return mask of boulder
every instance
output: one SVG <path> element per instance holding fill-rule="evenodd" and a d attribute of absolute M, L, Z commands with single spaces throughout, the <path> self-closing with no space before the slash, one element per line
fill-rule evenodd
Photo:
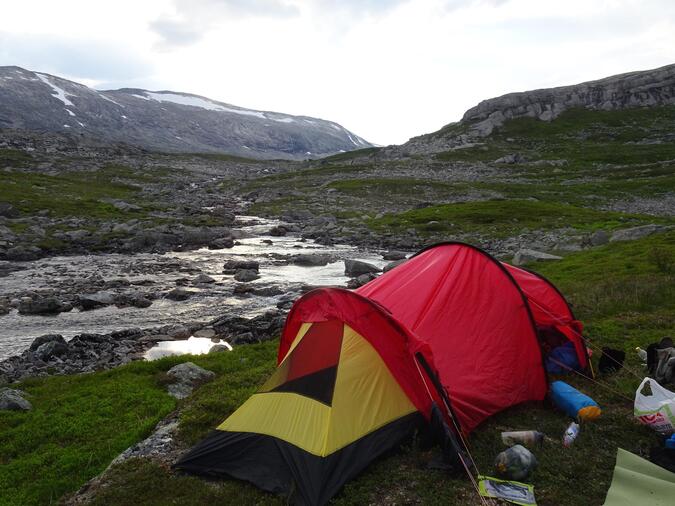
<path fill-rule="evenodd" d="M 347 288 L 354 289 L 358 288 L 362 286 L 371 281 L 377 277 L 374 273 L 368 273 L 367 274 L 363 274 L 355 278 L 350 279 L 347 284 Z"/>
<path fill-rule="evenodd" d="M 172 396 L 178 399 L 183 399 L 189 396 L 196 387 L 214 378 L 215 373 L 202 368 L 191 362 L 184 362 L 173 367 L 167 372 L 167 376 L 173 381 L 168 386 L 168 393 Z"/>
<path fill-rule="evenodd" d="M 23 300 L 19 305 L 18 310 L 20 314 L 55 314 L 66 311 L 73 308 L 63 304 L 57 297 L 50 296 L 36 299 Z"/>
<path fill-rule="evenodd" d="M 618 230 L 613 233 L 610 239 L 610 242 L 623 241 L 628 241 L 640 239 L 647 236 L 664 229 L 663 225 L 651 224 L 641 226 Z"/>
<path fill-rule="evenodd" d="M 212 328 L 206 327 L 204 328 L 199 330 L 193 333 L 194 337 L 203 338 L 213 338 L 216 334 L 215 330 Z"/>
<path fill-rule="evenodd" d="M 194 285 L 203 284 L 210 284 L 215 283 L 216 280 L 210 276 L 206 275 L 207 274 L 202 273 L 192 280 L 192 284 Z"/>
<path fill-rule="evenodd" d="M 208 245 L 208 249 L 214 250 L 225 249 L 229 249 L 235 246 L 234 241 L 232 237 L 226 237 L 224 238 L 220 238 L 212 240 Z"/>
<path fill-rule="evenodd" d="M 345 268 L 345 275 L 352 277 L 357 277 L 363 274 L 378 273 L 382 270 L 376 266 L 366 262 L 355 260 L 348 259 L 344 260 Z"/>
<path fill-rule="evenodd" d="M 0 202 L 0 216 L 7 218 L 16 218 L 20 217 L 21 212 L 17 209 L 12 205 L 8 203 L 4 202 Z"/>
<path fill-rule="evenodd" d="M 139 308 L 146 308 L 152 305 L 152 301 L 146 297 L 143 293 L 138 292 L 130 295 L 125 298 L 125 301 L 128 305 Z"/>
<path fill-rule="evenodd" d="M 47 343 L 51 342 L 55 342 L 59 343 L 66 344 L 65 339 L 61 335 L 55 334 L 47 334 L 38 337 L 34 339 L 29 348 L 30 351 L 35 351 L 41 346 Z"/>
<path fill-rule="evenodd" d="M 234 280 L 241 282 L 249 282 L 259 278 L 259 274 L 256 270 L 248 269 L 242 269 L 237 271 L 234 275 Z"/>
<path fill-rule="evenodd" d="M 590 235 L 589 241 L 592 246 L 598 246 L 606 244 L 609 242 L 609 234 L 604 230 L 597 230 Z"/>
<path fill-rule="evenodd" d="M 536 261 L 547 261 L 562 260 L 562 257 L 530 249 L 521 249 L 516 252 L 513 258 L 513 264 L 517 266 L 527 264 L 525 263 Z"/>
<path fill-rule="evenodd" d="M 40 248 L 33 246 L 15 246 L 6 250 L 5 255 L 4 254 L 6 260 L 15 261 L 30 261 L 39 258 L 42 251 Z"/>
<path fill-rule="evenodd" d="M 231 351 L 230 348 L 223 344 L 216 344 L 209 349 L 209 354 Z"/>
<path fill-rule="evenodd" d="M 384 260 L 389 260 L 394 261 L 406 259 L 407 255 L 405 252 L 395 250 L 392 250 L 385 252 L 382 256 Z"/>
<path fill-rule="evenodd" d="M 223 273 L 228 275 L 235 274 L 239 270 L 253 270 L 257 272 L 259 271 L 259 262 L 252 260 L 229 260 L 224 263 L 223 268 Z"/>
<path fill-rule="evenodd" d="M 51 341 L 43 344 L 37 348 L 34 353 L 37 358 L 46 362 L 50 360 L 51 358 L 61 356 L 68 353 L 69 349 L 67 343 L 63 342 L 55 341 Z"/>
<path fill-rule="evenodd" d="M 190 298 L 193 293 L 180 287 L 170 290 L 165 296 L 165 298 L 176 301 L 182 301 L 186 300 Z"/>
<path fill-rule="evenodd" d="M 234 336 L 228 340 L 233 344 L 250 344 L 258 342 L 258 341 L 252 332 L 245 332 Z"/>
<path fill-rule="evenodd" d="M 284 226 L 276 226 L 269 230 L 269 235 L 276 237 L 280 237 L 286 235 L 288 231 Z"/>
<path fill-rule="evenodd" d="M 320 254 L 300 254 L 292 257 L 292 263 L 296 265 L 305 266 L 324 266 L 331 262 L 332 258 L 328 255 Z"/>
<path fill-rule="evenodd" d="M 92 294 L 86 294 L 78 296 L 79 305 L 81 306 L 83 310 L 89 310 L 115 304 L 116 300 L 115 294 L 111 292 L 97 292 Z"/>
<path fill-rule="evenodd" d="M 191 332 L 186 326 L 182 325 L 178 325 L 171 328 L 167 333 L 172 340 L 176 340 L 187 339 L 191 336 Z"/>
<path fill-rule="evenodd" d="M 494 163 L 511 164 L 515 164 L 524 163 L 528 160 L 524 156 L 518 153 L 512 153 L 514 154 L 509 154 L 495 160 Z"/>
<path fill-rule="evenodd" d="M 33 409 L 30 402 L 24 398 L 24 394 L 22 391 L 14 389 L 4 388 L 0 390 L 0 410 L 21 410 L 25 411 Z"/>

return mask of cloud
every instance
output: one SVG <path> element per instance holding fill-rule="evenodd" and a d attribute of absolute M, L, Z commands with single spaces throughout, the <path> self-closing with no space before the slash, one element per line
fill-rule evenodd
<path fill-rule="evenodd" d="M 152 73 L 152 66 L 133 49 L 117 42 L 101 42 L 41 34 L 17 34 L 0 32 L 0 65 L 18 65 L 33 70 L 41 71 L 97 83 L 107 83 L 132 82 L 144 79 Z"/>
<path fill-rule="evenodd" d="M 479 6 L 498 7 L 505 4 L 511 0 L 445 0 L 444 5 L 447 11 L 453 11 L 466 8 L 475 7 Z"/>
<path fill-rule="evenodd" d="M 283 18 L 296 16 L 300 10 L 293 4 L 283 0 L 172 0 L 173 14 L 164 13 L 149 23 L 149 27 L 159 38 L 158 48 L 162 50 L 191 45 L 198 41 L 207 33 L 213 29 L 222 21 L 233 20 L 250 17 Z"/>

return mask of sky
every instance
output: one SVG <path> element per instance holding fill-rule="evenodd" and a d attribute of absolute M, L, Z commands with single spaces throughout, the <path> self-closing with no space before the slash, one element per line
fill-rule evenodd
<path fill-rule="evenodd" d="M 431 132 L 461 118 L 464 111 L 483 100 L 510 92 L 577 83 L 629 71 L 648 69 L 675 63 L 675 1 L 665 0 L 118 0 L 109 3 L 98 0 L 0 0 L 0 65 L 16 65 L 69 78 L 100 89 L 127 87 L 188 92 L 244 107 L 334 120 L 369 141 L 382 145 L 403 143 L 411 137 Z"/>

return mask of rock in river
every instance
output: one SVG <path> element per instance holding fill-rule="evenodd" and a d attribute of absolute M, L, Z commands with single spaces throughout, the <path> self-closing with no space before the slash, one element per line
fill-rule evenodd
<path fill-rule="evenodd" d="M 363 274 L 377 273 L 381 272 L 381 269 L 374 265 L 364 262 L 357 260 L 344 260 L 345 266 L 345 275 L 352 277 L 357 277 Z"/>

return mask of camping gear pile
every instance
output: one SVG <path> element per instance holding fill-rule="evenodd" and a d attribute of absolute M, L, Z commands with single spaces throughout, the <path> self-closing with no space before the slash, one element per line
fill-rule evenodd
<path fill-rule="evenodd" d="M 425 249 L 400 265 L 354 291 L 338 288 L 317 288 L 298 299 L 290 311 L 280 339 L 276 370 L 255 394 L 175 464 L 177 469 L 214 476 L 229 476 L 248 481 L 264 490 L 283 494 L 300 504 L 325 504 L 348 482 L 379 456 L 393 448 L 420 428 L 432 431 L 452 467 L 465 470 L 477 491 L 508 489 L 502 480 L 485 477 L 491 484 L 476 481 L 477 470 L 465 438 L 487 418 L 511 406 L 527 401 L 542 401 L 549 390 L 547 372 L 563 373 L 574 371 L 591 374 L 588 351 L 581 334 L 583 329 L 560 292 L 549 282 L 537 274 L 501 262 L 479 248 L 461 243 L 445 243 Z M 537 463 L 532 453 L 521 445 L 514 445 L 498 460 L 511 477 L 526 477 Z M 599 406 L 578 392 L 565 389 L 560 394 L 563 410 L 575 419 L 590 420 L 600 415 Z"/>

